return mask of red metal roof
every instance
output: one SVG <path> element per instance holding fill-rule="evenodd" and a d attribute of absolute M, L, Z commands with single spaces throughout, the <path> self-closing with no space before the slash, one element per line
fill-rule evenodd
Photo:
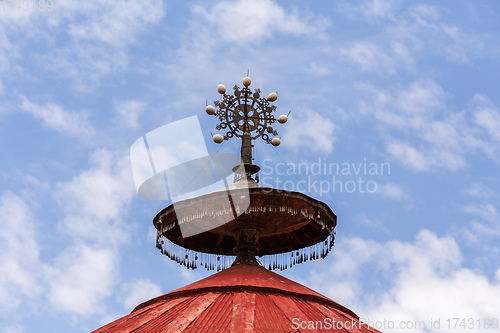
<path fill-rule="evenodd" d="M 359 317 L 349 309 L 302 285 L 283 277 L 256 264 L 240 263 L 204 279 L 148 301 L 137 306 L 132 313 L 113 322 L 93 332 L 94 333 L 135 332 L 153 333 L 168 332 L 176 333 L 187 332 L 318 332 L 356 332 L 369 333 L 378 331 L 359 322 Z"/>

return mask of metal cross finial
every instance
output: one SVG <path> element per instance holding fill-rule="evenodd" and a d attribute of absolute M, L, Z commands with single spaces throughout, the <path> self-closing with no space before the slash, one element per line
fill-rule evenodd
<path fill-rule="evenodd" d="M 276 109 L 276 106 L 269 104 L 277 100 L 278 95 L 274 92 L 270 93 L 266 98 L 261 97 L 261 93 L 260 89 L 255 89 L 253 93 L 249 87 L 251 83 L 251 79 L 247 75 L 242 82 L 244 87 L 240 88 L 236 84 L 233 88 L 235 94 L 227 94 L 225 86 L 219 83 L 217 90 L 223 96 L 222 101 L 217 100 L 213 103 L 218 109 L 211 105 L 206 106 L 206 114 L 213 115 L 219 118 L 220 124 L 216 126 L 216 130 L 226 130 L 225 135 L 217 134 L 213 136 L 214 142 L 220 143 L 233 137 L 242 138 L 242 147 L 241 152 L 242 164 L 247 165 L 252 165 L 251 141 L 261 137 L 264 141 L 278 147 L 282 141 L 276 137 L 271 139 L 270 136 L 275 136 L 279 133 L 271 126 L 277 121 L 284 124 L 288 118 L 286 115 L 281 115 L 276 119 L 273 114 Z"/>

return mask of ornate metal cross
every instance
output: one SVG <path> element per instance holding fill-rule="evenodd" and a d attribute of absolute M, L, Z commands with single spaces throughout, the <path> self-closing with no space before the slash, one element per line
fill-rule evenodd
<path fill-rule="evenodd" d="M 281 115 L 276 119 L 273 114 L 276 110 L 276 106 L 269 104 L 277 100 L 277 95 L 274 91 L 265 98 L 261 97 L 261 90 L 257 88 L 253 93 L 249 87 L 251 83 L 250 77 L 245 77 L 242 82 L 245 87 L 241 88 L 236 85 L 233 87 L 234 95 L 226 94 L 226 87 L 220 83 L 217 88 L 218 92 L 223 95 L 222 101 L 217 100 L 213 103 L 218 109 L 211 105 L 206 106 L 206 114 L 213 115 L 219 118 L 220 124 L 216 126 L 216 130 L 226 130 L 225 135 L 217 134 L 213 136 L 214 142 L 220 143 L 233 137 L 242 138 L 241 155 L 241 162 L 245 167 L 247 178 L 251 178 L 251 175 L 259 171 L 259 167 L 252 164 L 252 146 L 251 141 L 261 137 L 264 141 L 278 147 L 282 141 L 276 137 L 271 139 L 270 136 L 275 136 L 279 133 L 271 126 L 277 121 L 282 124 L 286 122 L 288 118 L 286 115 Z"/>

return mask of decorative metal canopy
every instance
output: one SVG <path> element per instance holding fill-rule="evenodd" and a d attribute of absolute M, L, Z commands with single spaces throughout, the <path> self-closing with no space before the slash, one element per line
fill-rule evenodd
<path fill-rule="evenodd" d="M 224 269 L 232 264 L 244 262 L 260 263 L 271 269 L 284 269 L 305 261 L 323 258 L 329 253 L 334 244 L 334 237 L 337 217 L 327 205 L 302 193 L 259 186 L 251 176 L 261 169 L 252 163 L 252 141 L 260 138 L 276 147 L 281 143 L 273 126 L 277 122 L 283 124 L 289 119 L 285 114 L 275 118 L 274 114 L 276 107 L 270 104 L 278 99 L 277 93 L 272 92 L 266 98 L 262 98 L 260 89 L 250 90 L 251 79 L 247 76 L 243 80 L 244 89 L 234 85 L 234 95 L 226 94 L 226 87 L 220 83 L 216 90 L 223 96 L 222 100 L 213 102 L 216 107 L 210 105 L 206 106 L 207 114 L 216 116 L 220 121 L 216 129 L 226 133 L 213 135 L 213 142 L 220 143 L 234 137 L 241 139 L 241 164 L 234 167 L 235 183 L 224 189 L 204 194 L 172 204 L 157 214 L 152 221 L 157 231 L 157 247 L 172 260 L 192 269 L 202 266 L 208 269 Z"/>

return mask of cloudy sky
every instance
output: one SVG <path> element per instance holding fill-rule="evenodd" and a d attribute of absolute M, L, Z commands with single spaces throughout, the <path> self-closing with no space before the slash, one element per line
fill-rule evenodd
<path fill-rule="evenodd" d="M 428 326 L 408 332 L 487 332 L 488 321 L 500 320 L 500 97 L 497 90 L 500 71 L 500 3 L 495 0 L 412 1 L 394 0 L 326 1 L 322 2 L 256 0 L 187 2 L 151 0 L 88 1 L 54 0 L 39 8 L 20 0 L 0 2 L 0 297 L 0 333 L 37 332 L 88 332 L 128 313 L 140 302 L 180 287 L 210 274 L 202 270 L 190 271 L 169 260 L 155 248 L 155 233 L 151 219 L 170 202 L 143 200 L 136 193 L 128 154 L 132 143 L 147 132 L 176 120 L 198 115 L 210 152 L 219 148 L 209 138 L 215 133 L 216 119 L 205 114 L 205 102 L 219 99 L 215 87 L 222 82 L 229 88 L 240 83 L 249 69 L 253 87 L 265 92 L 278 91 L 277 114 L 291 112 L 289 122 L 277 128 L 283 144 L 275 149 L 258 141 L 255 162 L 262 165 L 261 183 L 299 191 L 300 180 L 312 196 L 326 202 L 338 216 L 337 238 L 333 253 L 324 260 L 307 263 L 281 273 L 317 290 L 372 321 L 423 321 Z M 314 164 L 340 166 L 339 170 L 313 171 Z M 225 151 L 238 152 L 238 142 L 226 142 Z M 468 328 L 454 328 L 455 318 L 466 319 Z M 440 320 L 440 328 L 430 329 L 430 321 Z M 301 163 L 310 167 L 292 170 Z"/>

